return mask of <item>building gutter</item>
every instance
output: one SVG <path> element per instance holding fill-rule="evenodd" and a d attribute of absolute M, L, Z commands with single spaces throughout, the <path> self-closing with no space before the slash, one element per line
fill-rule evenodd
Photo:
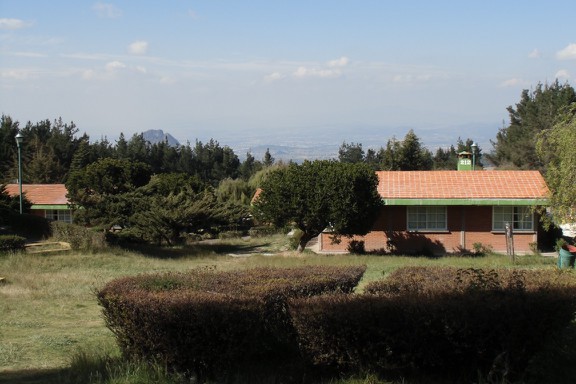
<path fill-rule="evenodd" d="M 434 205 L 439 206 L 542 206 L 548 204 L 548 200 L 543 198 L 534 198 L 524 199 L 518 198 L 520 199 L 383 199 L 384 205 L 399 206 L 430 206 Z"/>

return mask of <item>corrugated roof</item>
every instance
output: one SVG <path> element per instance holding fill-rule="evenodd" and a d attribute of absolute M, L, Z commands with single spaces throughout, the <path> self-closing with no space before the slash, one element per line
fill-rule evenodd
<path fill-rule="evenodd" d="M 64 184 L 22 184 L 22 190 L 28 200 L 32 202 L 33 205 L 66 205 L 69 203 L 67 197 L 66 199 L 67 190 Z M 19 195 L 19 184 L 6 184 L 6 190 L 11 196 Z"/>
<path fill-rule="evenodd" d="M 549 190 L 540 172 L 534 171 L 490 170 L 492 171 L 378 171 L 377 174 L 379 179 L 378 192 L 385 199 L 546 199 L 549 195 Z"/>

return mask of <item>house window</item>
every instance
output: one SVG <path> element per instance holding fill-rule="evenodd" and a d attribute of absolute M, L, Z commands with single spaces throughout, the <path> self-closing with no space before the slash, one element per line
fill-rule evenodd
<path fill-rule="evenodd" d="M 493 230 L 497 231 L 501 231 L 505 230 L 505 224 L 508 223 L 512 224 L 512 229 L 519 231 L 532 231 L 534 227 L 533 213 L 531 207 L 523 206 L 493 206 Z"/>
<path fill-rule="evenodd" d="M 72 220 L 71 210 L 46 210 L 45 213 L 45 218 L 49 220 L 57 221 L 61 221 L 66 222 L 71 224 Z"/>
<path fill-rule="evenodd" d="M 447 230 L 447 215 L 445 206 L 410 206 L 407 208 L 408 226 L 408 231 L 443 231 Z"/>

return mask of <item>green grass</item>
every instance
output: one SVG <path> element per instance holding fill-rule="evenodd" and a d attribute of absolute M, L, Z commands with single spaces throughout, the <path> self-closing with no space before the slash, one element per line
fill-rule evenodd
<path fill-rule="evenodd" d="M 219 242 L 166 249 L 147 247 L 131 250 L 111 249 L 101 253 L 20 254 L 0 255 L 0 277 L 6 278 L 6 283 L 0 286 L 0 383 L 43 383 L 76 382 L 70 378 L 74 371 L 95 370 L 101 376 L 120 376 L 118 368 L 136 377 L 153 375 L 141 367 L 119 364 L 119 353 L 112 333 L 106 328 L 93 292 L 110 280 L 122 276 L 163 271 L 183 271 L 199 267 L 212 266 L 219 270 L 225 270 L 263 266 L 277 266 L 284 267 L 310 264 L 347 265 L 366 264 L 368 269 L 360 285 L 360 290 L 369 281 L 379 279 L 387 273 L 401 266 L 414 265 L 448 265 L 479 268 L 512 267 L 508 258 L 501 255 L 490 255 L 483 257 L 450 257 L 436 258 L 389 256 L 318 255 L 307 252 L 300 254 L 287 250 L 287 240 L 281 236 L 247 240 L 224 240 Z M 537 256 L 517 256 L 516 268 L 554 268 L 555 259 Z M 92 377 L 93 382 L 147 382 L 139 379 L 122 381 L 122 378 L 105 381 Z M 351 382 L 376 382 L 371 378 Z M 154 375 L 159 377 L 163 374 L 156 369 Z M 159 379 L 151 382 L 165 382 Z"/>

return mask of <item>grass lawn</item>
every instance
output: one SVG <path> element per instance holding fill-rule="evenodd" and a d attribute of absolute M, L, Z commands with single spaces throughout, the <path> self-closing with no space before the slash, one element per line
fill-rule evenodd
<path fill-rule="evenodd" d="M 287 250 L 287 240 L 281 236 L 244 240 L 226 240 L 171 249 L 146 248 L 139 251 L 116 249 L 87 254 L 75 252 L 60 253 L 0 255 L 0 276 L 6 279 L 0 286 L 0 383 L 56 383 L 73 361 L 84 354 L 115 356 L 118 352 L 113 335 L 105 326 L 93 292 L 110 280 L 122 276 L 163 271 L 182 271 L 205 266 L 213 266 L 218 270 L 225 270 L 266 266 L 286 266 L 326 264 L 333 265 L 346 265 L 365 264 L 368 268 L 360 288 L 368 281 L 379 279 L 385 274 L 401 266 L 412 265 L 449 265 L 467 268 L 517 267 L 522 268 L 554 268 L 555 259 L 541 256 L 517 256 L 514 267 L 506 256 L 424 258 L 420 257 L 330 255 L 318 255 L 307 252 L 300 254 Z"/>

